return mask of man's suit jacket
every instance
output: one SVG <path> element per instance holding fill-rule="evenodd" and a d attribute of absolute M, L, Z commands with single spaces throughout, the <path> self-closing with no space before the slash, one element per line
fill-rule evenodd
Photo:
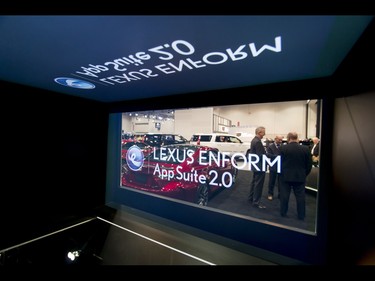
<path fill-rule="evenodd" d="M 319 142 L 318 142 L 312 152 L 313 157 L 314 156 L 318 156 L 319 154 Z M 313 147 L 312 145 L 311 149 L 311 151 Z"/>
<path fill-rule="evenodd" d="M 287 182 L 296 182 L 301 183 L 306 181 L 307 175 L 311 172 L 312 166 L 312 160 L 311 153 L 308 147 L 295 142 L 291 142 L 286 145 L 280 146 L 281 164 L 281 175 L 283 180 Z"/>
<path fill-rule="evenodd" d="M 266 154 L 266 153 L 265 149 L 261 140 L 258 136 L 256 136 L 252 139 L 250 147 L 250 152 L 251 154 L 255 154 L 259 156 L 259 162 L 256 164 L 260 171 L 262 171 L 262 156 Z"/>
<path fill-rule="evenodd" d="M 279 155 L 280 155 L 280 150 L 281 144 L 279 148 L 277 147 L 275 141 L 268 146 L 266 150 L 267 154 L 267 158 L 268 157 L 272 160 Z M 270 171 L 277 171 L 277 165 L 273 165 L 275 166 L 270 167 Z"/>

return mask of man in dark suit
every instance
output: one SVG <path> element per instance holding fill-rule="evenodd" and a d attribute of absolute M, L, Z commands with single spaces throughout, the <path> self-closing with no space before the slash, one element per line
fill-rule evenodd
<path fill-rule="evenodd" d="M 280 186 L 278 178 L 277 166 L 276 165 L 269 167 L 269 172 L 268 193 L 268 200 L 273 200 L 274 194 L 274 188 L 276 183 L 277 183 L 278 189 L 278 196 L 280 199 Z M 267 155 L 267 157 L 273 160 L 280 154 L 280 148 L 282 144 L 283 136 L 279 135 L 277 135 L 274 140 L 274 142 L 269 145 L 266 149 Z"/>
<path fill-rule="evenodd" d="M 261 126 L 256 128 L 255 132 L 255 136 L 252 140 L 250 146 L 250 153 L 258 155 L 259 161 L 257 167 L 259 168 L 254 168 L 253 172 L 253 176 L 251 184 L 250 191 L 248 198 L 249 203 L 255 207 L 261 209 L 267 208 L 261 203 L 261 199 L 265 177 L 265 172 L 262 168 L 262 158 L 266 153 L 265 149 L 261 140 L 265 134 L 265 127 Z"/>
<path fill-rule="evenodd" d="M 280 151 L 281 160 L 280 189 L 280 212 L 281 216 L 285 217 L 288 211 L 288 207 L 291 190 L 292 188 L 296 199 L 298 219 L 304 220 L 305 216 L 305 188 L 306 178 L 311 171 L 312 167 L 312 160 L 310 151 L 308 147 L 304 145 L 300 145 L 298 139 L 298 134 L 295 132 L 290 132 L 287 136 L 287 140 L 288 144 L 281 146 Z"/>

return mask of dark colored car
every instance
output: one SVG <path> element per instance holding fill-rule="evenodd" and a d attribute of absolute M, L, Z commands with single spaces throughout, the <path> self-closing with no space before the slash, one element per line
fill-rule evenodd
<path fill-rule="evenodd" d="M 208 200 L 217 192 L 226 188 L 231 188 L 235 182 L 238 170 L 227 155 L 222 154 L 215 148 L 186 144 L 179 145 L 169 145 L 155 148 L 151 154 L 142 159 L 140 154 L 136 151 L 132 151 L 126 155 L 126 162 L 123 166 L 122 171 L 122 186 L 128 187 L 155 194 L 169 197 L 203 205 L 207 205 Z"/>
<path fill-rule="evenodd" d="M 127 133 L 122 135 L 122 139 L 121 143 L 124 144 L 128 142 L 143 142 L 144 134 L 139 134 Z"/>
<path fill-rule="evenodd" d="M 189 140 L 178 134 L 174 134 L 156 133 L 149 133 L 144 135 L 143 141 L 148 144 L 152 146 L 158 146 L 174 144 L 188 144 Z"/>

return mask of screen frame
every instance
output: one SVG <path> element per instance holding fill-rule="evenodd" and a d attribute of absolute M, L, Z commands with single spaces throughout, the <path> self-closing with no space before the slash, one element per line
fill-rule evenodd
<path fill-rule="evenodd" d="M 181 96 L 162 98 L 156 103 L 152 100 L 143 100 L 120 106 L 117 104 L 111 111 L 109 119 L 108 145 L 106 200 L 106 205 L 118 209 L 123 205 L 133 208 L 167 219 L 193 227 L 208 233 L 231 239 L 235 241 L 276 253 L 311 264 L 323 264 L 327 258 L 326 254 L 327 227 L 328 219 L 327 194 L 331 179 L 329 173 L 331 165 L 330 160 L 330 142 L 332 131 L 333 98 L 322 95 L 316 88 L 323 85 L 329 86 L 324 79 L 318 81 L 314 80 L 295 83 L 285 83 L 274 85 L 233 89 L 220 91 L 226 95 L 236 93 L 236 97 L 229 102 L 224 98 L 220 98 L 217 91 L 203 93 L 209 98 L 204 101 L 195 94 L 186 95 L 182 100 Z M 321 171 L 319 179 L 319 190 L 317 197 L 316 234 L 292 229 L 278 225 L 266 224 L 260 221 L 247 219 L 220 212 L 211 211 L 200 208 L 192 204 L 185 204 L 121 188 L 121 204 L 115 199 L 120 195 L 116 193 L 116 187 L 119 187 L 121 168 L 115 163 L 121 163 L 120 155 L 121 129 L 121 112 L 148 110 L 186 108 L 187 104 L 193 108 L 220 105 L 234 105 L 242 103 L 258 103 L 290 101 L 305 99 L 321 99 L 322 103 L 321 114 L 321 137 L 328 141 L 322 141 L 320 149 L 323 156 L 320 163 Z M 212 98 L 210 104 L 206 102 Z M 265 91 L 269 95 L 264 95 Z"/>

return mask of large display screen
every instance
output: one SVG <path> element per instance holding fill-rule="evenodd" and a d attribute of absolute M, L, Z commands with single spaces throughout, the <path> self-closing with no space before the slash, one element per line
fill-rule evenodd
<path fill-rule="evenodd" d="M 121 205 L 126 203 L 126 197 L 129 191 L 146 197 L 162 199 L 158 204 L 169 201 L 192 206 L 212 212 L 224 214 L 315 235 L 318 208 L 319 176 L 319 161 L 315 159 L 311 164 L 311 170 L 306 178 L 304 207 L 306 208 L 306 217 L 302 220 L 298 219 L 297 202 L 293 190 L 289 196 L 287 217 L 280 216 L 280 193 L 279 178 L 281 171 L 281 157 L 268 152 L 275 140 L 282 145 L 288 145 L 287 134 L 295 131 L 298 135 L 298 145 L 307 146 L 310 154 L 320 141 L 320 122 L 321 100 L 297 100 L 295 101 L 219 106 L 116 113 L 111 117 L 115 122 L 116 139 L 111 140 L 117 147 L 112 167 L 109 171 L 109 176 L 117 179 L 107 190 L 107 201 Z M 256 208 L 248 202 L 254 172 L 264 172 L 265 176 L 260 202 L 265 208 Z M 263 157 L 259 157 L 250 151 L 250 144 L 255 136 L 258 127 L 265 127 L 265 134 L 261 140 L 265 153 Z M 314 157 L 320 157 L 317 147 Z"/>

